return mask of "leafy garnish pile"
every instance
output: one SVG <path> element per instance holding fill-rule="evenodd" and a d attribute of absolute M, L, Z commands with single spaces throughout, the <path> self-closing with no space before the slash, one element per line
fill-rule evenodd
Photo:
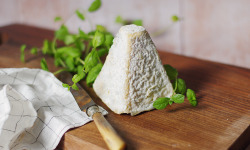
<path fill-rule="evenodd" d="M 85 78 L 88 86 L 90 86 L 95 80 L 101 69 L 103 65 L 100 58 L 108 53 L 110 47 L 111 47 L 114 36 L 103 26 L 101 25 L 96 25 L 96 29 L 88 33 L 85 32 L 79 28 L 78 33 L 74 34 L 69 33 L 68 29 L 63 23 L 60 28 L 55 31 L 55 35 L 52 41 L 44 40 L 42 48 L 33 48 L 29 51 L 33 54 L 37 54 L 39 50 L 45 55 L 49 55 L 54 57 L 54 63 L 56 67 L 61 67 L 63 68 L 53 73 L 56 74 L 62 71 L 68 71 L 76 74 L 72 77 L 73 85 L 63 84 L 63 86 L 69 88 L 71 87 L 76 90 L 78 89 L 76 83 Z M 101 0 L 96 0 L 89 6 L 88 12 L 93 12 L 99 9 L 101 5 Z M 41 68 L 44 70 L 49 71 L 45 58 L 41 58 Z M 25 56 L 24 51 L 26 47 L 25 45 L 21 45 L 21 54 L 20 58 L 22 62 L 25 62 Z M 79 19 L 83 21 L 85 20 L 85 14 L 77 10 L 75 12 Z M 63 20 L 60 17 L 55 17 L 54 20 L 55 22 Z"/>

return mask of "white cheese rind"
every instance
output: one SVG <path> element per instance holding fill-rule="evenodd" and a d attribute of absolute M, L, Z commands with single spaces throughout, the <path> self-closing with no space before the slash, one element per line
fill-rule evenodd
<path fill-rule="evenodd" d="M 135 115 L 141 112 L 151 110 L 153 109 L 153 102 L 159 97 L 170 97 L 173 93 L 173 88 L 163 67 L 158 54 L 156 48 L 147 32 L 144 27 L 133 25 L 128 25 L 122 27 L 114 40 L 111 48 L 107 57 L 104 65 L 93 86 L 96 93 L 109 108 L 116 113 L 120 114 L 123 113 L 130 113 L 131 115 Z"/>
<path fill-rule="evenodd" d="M 130 54 L 129 80 L 129 97 L 131 104 L 131 112 L 130 110 L 131 115 L 135 115 L 143 111 L 147 111 L 153 109 L 153 103 L 157 98 L 162 97 L 169 97 L 173 94 L 173 90 L 172 85 L 167 76 L 166 72 L 163 67 L 155 46 L 148 33 L 144 30 L 143 32 L 139 32 L 138 34 L 134 34 L 131 38 L 131 44 L 132 50 Z"/>
<path fill-rule="evenodd" d="M 130 110 L 130 106 L 129 102 L 127 98 L 128 89 L 128 85 L 127 81 L 128 81 L 129 59 L 130 50 L 128 45 L 126 44 L 128 39 L 127 35 L 122 33 L 123 32 L 119 32 L 113 42 L 113 44 L 110 49 L 108 55 L 101 71 L 95 81 L 93 85 L 94 90 L 96 93 L 109 108 L 116 113 L 120 114 L 123 113 L 130 113 L 129 110 Z"/>

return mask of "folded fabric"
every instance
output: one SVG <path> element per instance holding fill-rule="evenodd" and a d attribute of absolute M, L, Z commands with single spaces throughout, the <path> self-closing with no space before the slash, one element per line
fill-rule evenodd
<path fill-rule="evenodd" d="M 92 119 L 87 116 L 86 113 L 81 111 L 74 98 L 70 92 L 65 88 L 62 87 L 62 83 L 51 73 L 38 69 L 18 68 L 11 68 L 9 69 L 0 69 L 0 149 L 30 149 L 34 150 L 37 149 L 55 149 L 64 133 L 69 129 L 83 125 L 92 120 Z"/>

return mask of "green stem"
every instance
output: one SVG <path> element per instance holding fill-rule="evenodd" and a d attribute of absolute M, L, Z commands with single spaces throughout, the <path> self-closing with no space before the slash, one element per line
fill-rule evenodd
<path fill-rule="evenodd" d="M 81 64 L 85 65 L 85 63 L 82 59 L 78 58 L 77 57 L 77 62 L 78 60 Z"/>
<path fill-rule="evenodd" d="M 87 56 L 90 50 L 90 42 L 89 40 L 87 47 L 87 49 L 86 49 L 84 58 Z"/>
<path fill-rule="evenodd" d="M 54 36 L 52 43 L 52 50 L 55 55 L 56 52 L 56 48 L 55 50 L 56 44 L 56 38 Z"/>
<path fill-rule="evenodd" d="M 175 87 L 174 91 L 178 90 L 177 89 L 178 83 L 177 77 L 176 77 L 175 81 L 174 85 L 175 83 Z"/>
<path fill-rule="evenodd" d="M 58 60 L 60 60 L 60 64 L 65 68 L 67 67 L 65 63 L 60 59 Z"/>
<path fill-rule="evenodd" d="M 56 75 L 64 71 L 70 71 L 66 68 L 65 68 L 58 70 L 52 74 Z"/>
<path fill-rule="evenodd" d="M 156 37 L 161 35 L 164 34 L 168 29 L 169 31 L 169 28 L 173 26 L 175 23 L 175 22 L 171 24 L 157 31 L 156 31 L 151 34 L 152 37 Z"/>

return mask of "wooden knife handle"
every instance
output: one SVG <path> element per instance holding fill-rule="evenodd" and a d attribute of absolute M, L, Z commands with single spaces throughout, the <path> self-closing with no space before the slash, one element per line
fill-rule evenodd
<path fill-rule="evenodd" d="M 108 145 L 109 149 L 114 150 L 121 150 L 125 149 L 126 145 L 122 138 L 121 138 L 113 128 L 104 117 L 100 112 L 94 113 L 92 117 L 95 123 L 103 138 L 107 145 Z"/>

